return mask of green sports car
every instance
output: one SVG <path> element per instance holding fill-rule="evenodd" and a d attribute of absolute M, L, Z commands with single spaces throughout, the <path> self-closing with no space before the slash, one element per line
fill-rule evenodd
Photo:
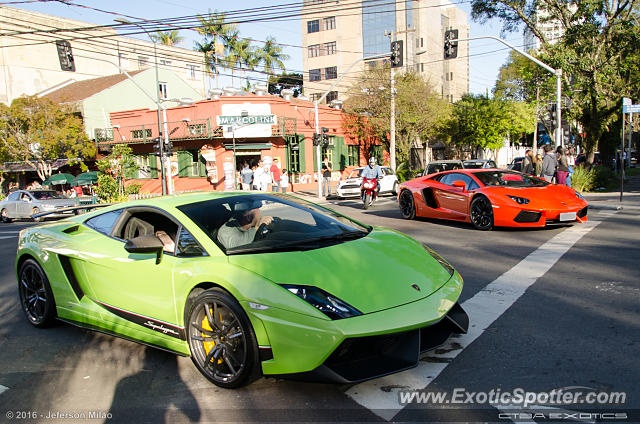
<path fill-rule="evenodd" d="M 450 335 L 467 331 L 468 317 L 457 302 L 464 282 L 450 264 L 426 246 L 405 235 L 389 229 L 367 226 L 324 207 L 288 195 L 241 193 L 192 193 L 123 203 L 72 218 L 22 230 L 19 240 L 16 267 L 21 305 L 29 321 L 36 327 L 46 327 L 57 319 L 191 357 L 200 372 L 219 387 L 234 388 L 263 376 L 346 383 L 356 382 L 415 367 L 421 354 L 442 344 Z"/>

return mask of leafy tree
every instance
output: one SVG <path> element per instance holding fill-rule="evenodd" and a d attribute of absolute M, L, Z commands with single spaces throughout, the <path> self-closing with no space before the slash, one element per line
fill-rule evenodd
<path fill-rule="evenodd" d="M 293 72 L 289 73 L 283 72 L 282 74 L 270 76 L 268 80 L 268 93 L 279 95 L 283 89 L 290 89 L 294 92 L 293 96 L 297 97 L 302 94 L 303 86 L 303 75 L 300 73 L 295 73 Z"/>
<path fill-rule="evenodd" d="M 438 96 L 431 85 L 414 72 L 395 75 L 396 101 L 396 152 L 399 163 L 408 160 L 411 146 L 415 140 L 424 141 L 437 137 L 450 112 L 449 104 Z M 390 116 L 390 71 L 388 67 L 378 67 L 364 72 L 350 90 L 349 96 L 344 105 L 346 116 L 343 125 L 345 130 L 367 148 L 377 140 L 381 140 L 389 150 Z"/>
<path fill-rule="evenodd" d="M 95 146 L 86 135 L 81 117 L 74 113 L 70 106 L 59 105 L 45 98 L 38 98 L 34 96 L 24 96 L 15 99 L 9 107 L 0 103 L 0 158 L 4 160 L 23 161 L 31 166 L 37 171 L 39 178 L 43 181 L 52 174 L 51 161 L 62 158 L 68 159 L 73 163 L 84 159 L 94 157 L 96 152 Z"/>
<path fill-rule="evenodd" d="M 268 75 L 273 75 L 276 68 L 281 69 L 284 73 L 285 69 L 284 62 L 289 59 L 289 55 L 283 53 L 283 48 L 276 41 L 274 37 L 268 36 L 262 48 L 258 53 L 260 60 L 264 65 L 264 70 Z"/>
<path fill-rule="evenodd" d="M 151 37 L 154 42 L 158 42 L 164 45 L 170 46 L 174 46 L 181 43 L 185 39 L 179 35 L 179 30 L 173 30 L 171 31 L 157 31 L 157 34 L 151 35 Z"/>
<path fill-rule="evenodd" d="M 215 50 L 219 40 L 221 41 L 226 50 L 229 41 L 235 32 L 237 36 L 237 29 L 236 25 L 225 23 L 225 16 L 223 13 L 213 12 L 209 11 L 208 15 L 202 16 L 198 16 L 201 25 L 195 30 L 204 37 L 202 42 L 195 42 L 195 50 L 199 51 L 205 54 L 205 62 L 207 69 L 216 74 L 216 78 L 219 74 L 218 65 L 222 63 L 222 58 L 218 58 L 220 52 Z"/>
<path fill-rule="evenodd" d="M 585 146 L 591 157 L 596 148 L 603 148 L 598 144 L 606 142 L 620 118 L 621 98 L 626 95 L 631 97 L 638 96 L 640 77 L 638 70 L 640 55 L 640 33 L 636 24 L 640 0 L 616 1 L 588 0 L 561 2 L 553 0 L 538 0 L 533 3 L 521 1 L 517 2 L 506 0 L 472 0 L 472 18 L 481 21 L 492 18 L 500 18 L 503 23 L 503 33 L 513 32 L 525 26 L 542 41 L 541 55 L 549 65 L 563 70 L 564 85 L 563 92 L 568 94 L 574 106 L 573 113 L 583 126 L 585 134 Z M 547 39 L 541 25 L 552 21 L 556 22 L 565 33 L 560 40 Z"/>
<path fill-rule="evenodd" d="M 523 134 L 533 131 L 535 120 L 535 110 L 526 103 L 493 99 L 483 95 L 466 95 L 453 105 L 453 112 L 445 131 L 449 138 L 460 146 L 468 145 L 475 150 L 474 155 L 478 156 L 479 149 L 499 149 L 507 139 L 516 140 Z"/>
<path fill-rule="evenodd" d="M 119 195 L 125 194 L 125 189 L 124 180 L 133 178 L 138 167 L 132 153 L 131 147 L 125 144 L 115 144 L 110 154 L 105 158 L 98 161 L 97 164 L 99 171 L 109 178 L 112 178 L 117 186 L 117 190 Z M 110 182 L 105 180 L 107 187 L 105 193 L 110 192 Z"/>

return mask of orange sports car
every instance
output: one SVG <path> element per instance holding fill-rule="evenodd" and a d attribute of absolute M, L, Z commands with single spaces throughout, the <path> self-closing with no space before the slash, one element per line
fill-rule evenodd
<path fill-rule="evenodd" d="M 496 226 L 521 227 L 543 227 L 548 225 L 587 221 L 588 202 L 577 192 L 568 186 L 551 184 L 540 178 L 515 171 L 496 169 L 458 169 L 427 175 L 402 183 L 398 190 L 399 207 L 404 218 L 411 219 L 418 217 L 445 219 L 472 223 L 478 230 L 489 230 Z"/>

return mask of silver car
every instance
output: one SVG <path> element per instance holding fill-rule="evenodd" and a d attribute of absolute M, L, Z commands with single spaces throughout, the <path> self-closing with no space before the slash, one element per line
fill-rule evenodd
<path fill-rule="evenodd" d="M 18 218 L 31 218 L 32 215 L 44 212 L 48 212 L 67 207 L 75 206 L 75 200 L 66 197 L 52 190 L 19 190 L 11 193 L 0 203 L 0 214 L 2 221 L 6 223 Z M 47 217 L 65 217 L 73 214 L 73 211 L 61 211 L 60 213 L 47 215 Z M 37 222 L 42 220 L 43 216 L 38 218 L 32 218 Z"/>

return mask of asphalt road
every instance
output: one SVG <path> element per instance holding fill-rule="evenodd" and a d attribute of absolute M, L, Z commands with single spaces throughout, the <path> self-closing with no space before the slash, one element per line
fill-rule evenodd
<path fill-rule="evenodd" d="M 357 386 L 322 385 L 264 378 L 240 390 L 223 390 L 212 385 L 196 371 L 189 358 L 180 357 L 123 340 L 62 324 L 42 331 L 29 326 L 20 309 L 13 266 L 18 231 L 32 223 L 0 224 L 0 422 L 242 422 L 251 421 L 326 422 L 413 421 L 436 422 L 468 421 L 521 422 L 548 422 L 552 413 L 554 418 L 627 422 L 639 421 L 640 399 L 640 282 L 638 276 L 640 252 L 640 218 L 637 210 L 592 210 L 589 224 L 538 230 L 501 229 L 488 232 L 475 231 L 471 225 L 424 220 L 403 221 L 393 198 L 382 198 L 373 208 L 365 212 L 356 200 L 331 201 L 334 208 L 366 223 L 394 228 L 430 245 L 457 268 L 466 282 L 461 300 L 472 313 L 470 334 L 453 341 L 424 360 L 417 368 Z M 625 404 L 573 404 L 554 409 L 540 402 L 538 394 L 556 389 L 567 391 L 625 392 Z M 445 392 L 449 401 L 456 392 L 468 403 L 400 403 L 401 390 L 425 389 L 422 393 Z M 534 405 L 525 410 L 519 405 L 498 405 L 483 399 L 483 393 L 510 393 L 518 389 L 537 395 Z M 534 417 L 523 415 L 532 410 L 541 415 Z M 589 415 L 574 416 L 579 410 Z"/>

